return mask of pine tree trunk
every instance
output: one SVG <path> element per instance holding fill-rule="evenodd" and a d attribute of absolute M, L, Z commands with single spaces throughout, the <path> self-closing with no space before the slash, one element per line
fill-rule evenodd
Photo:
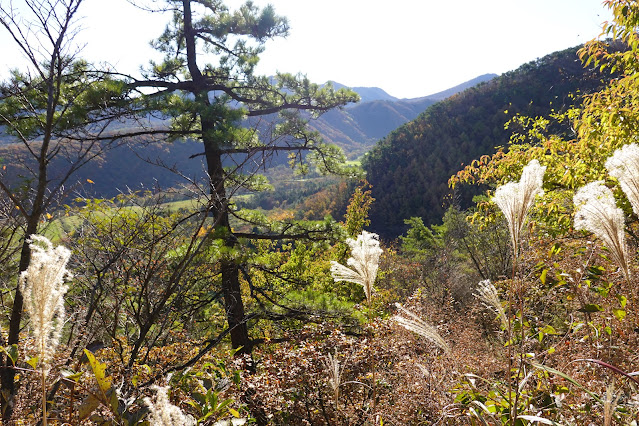
<path fill-rule="evenodd" d="M 224 243 L 227 248 L 232 249 L 237 245 L 231 230 L 228 211 L 228 202 L 225 185 L 226 181 L 224 173 L 221 155 L 218 148 L 218 141 L 214 141 L 206 136 L 214 127 L 214 123 L 202 118 L 202 131 L 208 172 L 210 179 L 210 190 L 212 202 L 212 214 L 216 222 L 215 229 L 220 235 L 224 235 Z M 232 259 L 221 259 L 222 289 L 227 321 L 230 331 L 231 341 L 233 349 L 242 348 L 237 353 L 250 353 L 252 349 L 247 327 L 239 277 L 240 273 L 240 266 Z M 208 104 L 208 98 L 204 101 Z"/>
<path fill-rule="evenodd" d="M 228 203 L 225 185 L 225 179 L 220 149 L 220 145 L 225 142 L 216 140 L 212 133 L 223 118 L 208 114 L 206 111 L 200 114 L 201 131 L 210 182 L 210 190 L 212 206 L 212 215 L 216 220 L 215 230 L 225 236 L 225 246 L 229 248 L 235 248 L 235 240 L 231 232 L 228 210 Z M 221 259 L 222 289 L 228 325 L 230 329 L 232 348 L 242 348 L 239 353 L 250 353 L 251 347 L 245 320 L 245 315 L 239 279 L 239 266 L 233 260 Z M 197 102 L 206 107 L 211 107 L 206 82 L 197 64 L 194 33 L 192 21 L 191 0 L 182 0 L 184 16 L 184 32 L 187 57 L 187 65 L 195 87 L 193 93 Z"/>
<path fill-rule="evenodd" d="M 222 261 L 222 286 L 227 320 L 230 332 L 232 347 L 236 349 L 241 348 L 237 353 L 251 353 L 252 347 L 248 334 L 248 328 L 246 322 L 239 278 L 239 267 L 234 261 Z"/>

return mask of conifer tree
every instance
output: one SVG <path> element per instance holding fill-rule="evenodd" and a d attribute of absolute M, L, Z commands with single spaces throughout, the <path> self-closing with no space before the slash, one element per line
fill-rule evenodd
<path fill-rule="evenodd" d="M 258 232 L 248 233 L 234 232 L 230 220 L 232 215 L 241 220 L 248 220 L 234 209 L 230 198 L 238 190 L 260 190 L 264 181 L 256 177 L 256 170 L 267 167 L 274 155 L 287 154 L 291 164 L 305 172 L 312 162 L 323 172 L 350 173 L 342 164 L 345 157 L 338 148 L 324 143 L 317 134 L 306 127 L 307 118 L 356 100 L 358 95 L 348 90 L 334 90 L 331 85 L 320 87 L 302 76 L 279 73 L 274 77 L 256 76 L 254 72 L 266 40 L 287 35 L 289 28 L 287 20 L 277 15 L 271 5 L 261 9 L 249 1 L 233 10 L 220 0 L 166 0 L 166 10 L 173 11 L 172 19 L 161 36 L 153 42 L 154 47 L 166 55 L 161 63 L 153 62 L 142 80 L 131 80 L 129 87 L 144 94 L 142 101 L 149 110 L 161 111 L 171 122 L 171 127 L 160 131 L 169 136 L 191 138 L 202 142 L 210 193 L 209 211 L 214 220 L 211 236 L 221 240 L 227 254 L 218 259 L 221 276 L 221 287 L 232 345 L 244 352 L 250 352 L 252 345 L 248 334 L 246 314 L 240 286 L 241 263 L 231 253 L 238 250 L 240 239 L 304 239 L 319 235 L 327 229 L 307 228 L 294 223 L 276 224 L 256 223 Z"/>

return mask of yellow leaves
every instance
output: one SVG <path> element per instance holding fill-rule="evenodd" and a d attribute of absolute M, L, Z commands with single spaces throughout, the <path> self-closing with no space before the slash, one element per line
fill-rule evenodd
<path fill-rule="evenodd" d="M 197 235 L 198 238 L 202 238 L 206 236 L 210 231 L 210 227 L 203 226 L 199 228 Z"/>
<path fill-rule="evenodd" d="M 92 352 L 85 349 L 84 352 L 87 359 L 96 379 L 96 381 L 101 391 L 105 393 L 110 389 L 111 385 L 111 378 L 106 376 L 106 364 L 99 362 L 95 357 Z"/>
<path fill-rule="evenodd" d="M 87 178 L 86 181 L 91 184 L 94 184 L 94 181 L 90 179 Z"/>
<path fill-rule="evenodd" d="M 118 404 L 117 393 L 112 385 L 112 378 L 106 374 L 107 365 L 97 360 L 93 354 L 93 353 L 86 349 L 84 351 L 101 393 L 98 397 L 100 402 L 110 407 L 114 412 L 117 412 Z"/>
<path fill-rule="evenodd" d="M 277 221 L 281 221 L 290 220 L 294 218 L 294 211 L 290 210 L 281 209 L 277 209 L 270 215 L 270 219 Z"/>

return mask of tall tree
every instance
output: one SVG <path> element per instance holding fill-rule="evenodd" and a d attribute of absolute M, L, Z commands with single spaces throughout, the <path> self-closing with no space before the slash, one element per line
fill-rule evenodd
<path fill-rule="evenodd" d="M 0 127 L 19 147 L 20 155 L 9 164 L 3 164 L 0 170 L 0 189 L 22 216 L 23 238 L 17 275 L 27 269 L 30 261 L 29 236 L 38 233 L 44 220 L 52 213 L 57 203 L 68 192 L 70 179 L 77 170 L 115 143 L 118 137 L 108 136 L 111 119 L 120 114 L 125 86 L 112 79 L 109 74 L 92 70 L 90 66 L 76 57 L 78 49 L 74 39 L 77 34 L 75 20 L 82 0 L 24 0 L 18 9 L 12 1 L 0 1 L 0 26 L 9 32 L 26 60 L 26 71 L 13 70 L 9 78 L 0 84 Z M 0 374 L 2 391 L 0 396 L 5 420 L 11 415 L 11 402 L 16 390 L 14 382 L 15 372 L 8 358 Z M 10 318 L 7 345 L 18 344 L 23 308 L 23 298 L 19 287 L 15 284 L 15 295 Z"/>
<path fill-rule="evenodd" d="M 308 117 L 357 100 L 357 94 L 348 90 L 336 91 L 329 85 L 323 87 L 310 83 L 306 77 L 279 73 L 273 78 L 255 76 L 254 71 L 267 40 L 287 35 L 289 29 L 287 20 L 277 15 L 271 5 L 261 9 L 249 1 L 233 11 L 220 0 L 166 0 L 165 4 L 173 13 L 172 20 L 164 32 L 154 43 L 155 48 L 167 55 L 161 63 L 153 63 L 144 80 L 132 80 L 129 87 L 141 90 L 150 109 L 161 110 L 172 119 L 172 127 L 166 132 L 176 136 L 196 138 L 202 142 L 208 175 L 212 215 L 215 221 L 212 234 L 222 240 L 227 253 L 237 251 L 239 239 L 305 239 L 320 234 L 319 229 L 309 229 L 292 223 L 258 227 L 260 232 L 250 233 L 235 232 L 231 227 L 231 216 L 244 221 L 249 220 L 234 209 L 230 198 L 237 190 L 258 190 L 263 181 L 254 176 L 257 169 L 267 167 L 269 159 L 280 153 L 287 154 L 292 164 L 304 171 L 314 162 L 322 172 L 352 173 L 343 166 L 344 157 L 338 148 L 324 143 L 317 134 L 306 127 Z M 248 332 L 246 314 L 240 284 L 241 263 L 231 255 L 220 256 L 221 287 L 232 345 L 250 353 L 252 345 Z M 225 169 L 225 163 L 233 166 Z"/>

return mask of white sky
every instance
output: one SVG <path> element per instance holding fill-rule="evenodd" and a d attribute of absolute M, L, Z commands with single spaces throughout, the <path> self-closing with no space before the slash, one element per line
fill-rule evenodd
<path fill-rule="evenodd" d="M 288 38 L 269 42 L 258 69 L 260 73 L 270 75 L 276 71 L 305 73 L 313 81 L 319 83 L 332 80 L 351 86 L 378 86 L 396 97 L 415 98 L 444 90 L 485 73 L 503 73 L 544 55 L 582 43 L 599 35 L 602 22 L 610 18 L 608 10 L 597 0 L 393 0 L 384 2 L 372 0 L 254 0 L 258 5 L 273 4 L 277 12 L 289 19 L 291 30 Z M 154 54 L 147 42 L 160 34 L 169 16 L 152 15 L 134 8 L 124 0 L 86 0 L 81 10 L 83 30 L 78 39 L 87 44 L 80 55 L 94 62 L 106 61 L 126 72 L 134 72 Z M 20 66 L 19 56 L 5 30 L 0 28 L 0 75 L 4 75 L 6 68 Z M 239 0 L 228 0 L 227 4 L 239 4 Z"/>

